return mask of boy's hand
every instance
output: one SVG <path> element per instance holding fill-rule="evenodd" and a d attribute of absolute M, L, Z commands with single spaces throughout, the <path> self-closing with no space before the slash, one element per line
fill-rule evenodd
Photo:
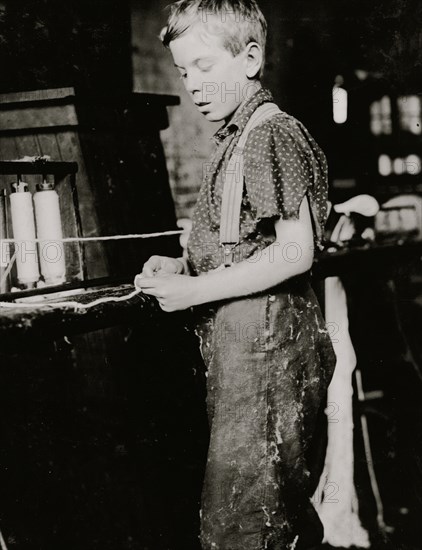
<path fill-rule="evenodd" d="M 157 275 L 170 274 L 184 274 L 184 266 L 182 262 L 178 259 L 169 257 L 155 255 L 150 257 L 143 267 L 141 274 L 145 277 L 152 277 Z"/>
<path fill-rule="evenodd" d="M 170 312 L 187 309 L 195 304 L 195 291 L 198 278 L 179 274 L 166 274 L 146 277 L 141 274 L 135 277 L 135 287 L 141 290 L 145 293 L 156 297 L 160 306 L 163 311 Z"/>

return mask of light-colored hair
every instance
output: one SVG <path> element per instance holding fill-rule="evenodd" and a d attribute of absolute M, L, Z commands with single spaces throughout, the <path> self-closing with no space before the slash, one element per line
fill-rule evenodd
<path fill-rule="evenodd" d="M 222 36 L 222 46 L 235 56 L 242 52 L 245 47 L 251 42 L 257 42 L 262 49 L 263 59 L 260 74 L 262 76 L 265 60 L 265 50 L 267 31 L 267 23 L 263 14 L 255 0 L 179 0 L 171 5 L 167 26 L 163 28 L 160 34 L 160 39 L 167 48 L 171 42 L 179 37 L 194 25 L 203 24 L 206 32 Z"/>

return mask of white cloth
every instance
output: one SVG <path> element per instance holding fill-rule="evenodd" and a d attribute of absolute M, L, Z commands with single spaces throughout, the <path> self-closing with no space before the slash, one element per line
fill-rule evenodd
<path fill-rule="evenodd" d="M 314 496 L 314 502 L 324 527 L 324 541 L 335 547 L 348 548 L 352 546 L 366 548 L 370 546 L 368 534 L 361 524 L 358 514 L 358 503 L 354 481 L 354 474 L 352 380 L 352 374 L 356 364 L 356 357 L 349 333 L 346 294 L 341 280 L 337 277 L 330 277 L 325 280 L 325 315 L 327 327 L 330 332 L 337 359 L 336 368 L 328 392 L 326 413 L 328 417 L 328 442 L 324 470 L 321 476 L 319 486 Z"/>

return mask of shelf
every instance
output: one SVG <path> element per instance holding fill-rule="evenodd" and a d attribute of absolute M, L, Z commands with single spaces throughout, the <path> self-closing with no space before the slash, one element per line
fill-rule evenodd
<path fill-rule="evenodd" d="M 78 173 L 78 164 L 75 162 L 62 162 L 52 161 L 36 160 L 34 161 L 0 161 L 0 174 L 3 175 L 38 175 L 57 175 L 62 176 L 74 174 Z"/>

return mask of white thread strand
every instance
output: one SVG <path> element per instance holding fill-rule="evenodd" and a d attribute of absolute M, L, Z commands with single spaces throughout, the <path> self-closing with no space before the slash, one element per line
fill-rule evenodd
<path fill-rule="evenodd" d="M 79 242 L 89 242 L 106 241 L 136 239 L 142 239 L 165 236 L 177 235 L 183 233 L 185 230 L 174 230 L 170 231 L 140 234 L 131 234 L 121 235 L 105 236 L 83 237 L 68 237 L 60 239 L 50 239 L 46 240 L 45 238 L 26 239 L 25 242 L 35 242 L 39 243 L 48 242 L 62 242 L 66 243 Z M 5 239 L 1 239 L 2 242 L 11 243 L 22 242 L 22 239 L 7 238 Z"/>
<path fill-rule="evenodd" d="M 23 303 L 5 302 L 0 302 L 0 308 L 4 308 L 15 309 L 19 308 L 32 309 L 43 307 L 52 309 L 57 308 L 72 308 L 76 311 L 91 308 L 104 303 L 113 302 L 122 302 L 127 301 L 139 294 L 142 293 L 142 290 L 136 289 L 130 293 L 119 297 L 107 297 L 99 298 L 86 304 L 75 301 L 66 301 L 50 303 L 46 302 Z"/>
<path fill-rule="evenodd" d="M 104 303 L 113 302 L 121 302 L 129 300 L 143 291 L 138 289 L 128 294 L 120 297 L 108 297 L 100 298 L 89 303 L 85 304 L 75 301 L 67 301 L 50 303 L 40 302 L 27 303 L 5 302 L 0 302 L 0 308 L 11 309 L 22 308 L 35 309 L 40 307 L 53 309 L 56 308 L 67 308 L 71 307 L 76 311 L 91 308 Z M 59 239 L 55 240 L 58 242 L 87 242 L 106 241 L 130 239 L 140 239 L 182 234 L 185 230 L 172 230 L 170 231 L 149 233 L 145 234 L 132 234 L 97 237 L 74 237 Z M 5 281 L 12 268 L 14 262 L 16 258 L 16 251 L 10 260 L 1 280 L 1 284 Z M 18 240 L 11 238 L 1 239 L 2 242 L 14 243 Z M 36 238 L 29 241 L 31 242 L 47 242 L 43 239 Z M 49 240 L 48 242 L 54 242 Z"/>

